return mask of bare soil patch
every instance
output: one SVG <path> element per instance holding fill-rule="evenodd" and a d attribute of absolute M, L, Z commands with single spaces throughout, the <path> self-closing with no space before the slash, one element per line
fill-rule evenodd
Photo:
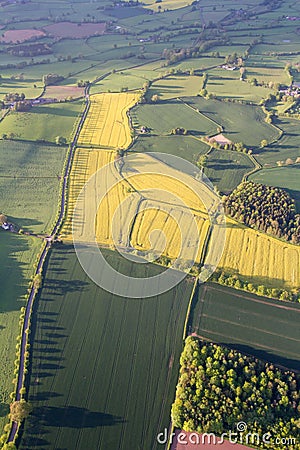
<path fill-rule="evenodd" d="M 84 89 L 83 87 L 71 86 L 47 86 L 45 92 L 43 96 L 44 98 L 48 98 L 60 100 L 64 100 L 69 97 L 76 99 L 84 96 Z"/>
<path fill-rule="evenodd" d="M 8 30 L 4 32 L 0 38 L 0 42 L 9 43 L 21 43 L 29 40 L 33 38 L 36 38 L 45 36 L 45 32 L 40 30 L 30 29 L 25 29 L 21 30 Z"/>
<path fill-rule="evenodd" d="M 221 145 L 231 144 L 232 142 L 222 134 L 221 133 L 211 137 L 209 140 L 210 143 L 215 142 L 216 142 Z"/>
<path fill-rule="evenodd" d="M 106 29 L 106 23 L 83 23 L 61 22 L 53 24 L 49 25 L 43 28 L 45 32 L 56 37 L 61 38 L 85 38 L 94 35 L 100 35 L 104 33 Z"/>

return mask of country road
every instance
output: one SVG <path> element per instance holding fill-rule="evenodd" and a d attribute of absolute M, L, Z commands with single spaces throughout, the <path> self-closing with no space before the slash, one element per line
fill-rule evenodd
<path fill-rule="evenodd" d="M 50 236 L 48 241 L 45 244 L 36 268 L 35 275 L 40 274 L 52 241 L 56 235 L 62 223 L 64 217 L 66 204 L 67 184 L 70 172 L 72 160 L 80 132 L 87 115 L 89 107 L 89 98 L 88 87 L 85 94 L 86 102 L 85 108 L 75 133 L 75 135 L 70 145 L 70 148 L 66 166 L 63 178 L 60 208 L 59 216 Z M 30 321 L 33 303 L 37 291 L 33 284 L 26 306 L 25 315 L 22 331 L 20 354 L 20 358 L 15 400 L 18 401 L 21 399 L 20 389 L 22 389 L 25 372 L 25 356 L 27 340 L 27 336 L 26 331 L 28 328 Z M 11 428 L 8 439 L 8 442 L 14 442 L 18 429 L 19 423 L 14 421 Z M 104 78 L 109 74 L 106 74 L 102 76 Z"/>

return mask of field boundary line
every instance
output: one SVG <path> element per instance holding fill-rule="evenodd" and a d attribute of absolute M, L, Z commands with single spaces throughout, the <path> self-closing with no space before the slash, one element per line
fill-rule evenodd
<path fill-rule="evenodd" d="M 192 335 L 206 342 L 210 342 L 216 345 L 216 341 L 211 338 L 202 335 L 197 333 L 195 333 Z M 292 369 L 283 365 L 279 363 L 274 363 L 275 367 L 281 368 L 285 370 L 290 371 L 292 370 L 293 372 L 300 373 L 300 371 L 299 370 L 294 368 Z M 245 354 L 245 355 L 254 358 L 253 354 L 251 354 L 243 350 L 243 351 L 237 350 L 241 353 Z M 272 361 L 259 357 L 258 359 L 264 362 L 266 362 L 270 363 Z M 232 345 L 230 348 L 228 344 L 222 343 L 218 344 L 221 345 L 227 348 L 232 349 Z M 262 346 L 258 344 L 258 348 L 259 347 L 263 350 L 267 348 Z M 242 346 L 244 343 L 248 344 L 248 342 L 246 341 L 242 341 L 241 344 Z M 277 352 L 277 349 L 274 349 L 270 347 L 269 349 L 274 351 Z M 237 341 L 236 343 L 232 344 L 238 346 L 240 345 Z M 214 334 L 218 334 L 208 330 L 207 329 L 208 332 Z M 221 332 L 219 336 L 222 336 Z M 283 358 L 285 357 L 283 356 L 279 356 Z"/>
<path fill-rule="evenodd" d="M 196 114 L 200 114 L 201 115 L 206 119 L 218 127 L 222 129 L 222 133 L 224 131 L 224 127 L 220 124 L 211 118 L 205 115 L 202 111 L 198 110 L 188 103 L 183 100 L 183 98 L 179 98 L 178 96 L 177 100 L 181 101 L 184 105 L 193 110 Z"/>
<path fill-rule="evenodd" d="M 231 324 L 236 326 L 254 330 L 258 331 L 262 331 L 266 334 L 280 338 L 284 338 L 291 341 L 300 342 L 300 340 L 299 339 L 286 336 L 274 333 L 270 331 L 268 331 L 263 328 L 259 328 L 251 326 L 246 325 L 245 323 L 241 324 L 227 319 L 224 319 L 215 315 L 203 313 L 203 316 L 206 317 L 214 319 L 217 322 L 222 322 Z"/>
<path fill-rule="evenodd" d="M 187 309 L 185 321 L 183 331 L 183 341 L 184 341 L 188 334 L 187 330 L 188 326 L 188 323 L 190 318 L 191 308 L 195 294 L 196 289 L 198 284 L 198 277 L 196 277 L 194 283 L 192 291 L 190 297 Z"/>
<path fill-rule="evenodd" d="M 275 304 L 274 301 L 275 300 L 279 302 L 280 300 L 274 298 L 270 298 L 270 301 L 266 300 L 261 300 L 253 298 L 249 295 L 248 294 L 247 296 L 248 292 L 243 290 L 244 289 L 239 289 L 233 288 L 238 292 L 242 292 L 246 293 L 243 295 L 239 294 L 235 294 L 239 297 L 242 297 L 254 302 L 273 306 L 282 309 L 290 310 L 295 312 L 300 313 L 300 308 L 289 306 L 287 306 L 280 304 Z M 218 287 L 212 285 L 222 286 L 224 286 L 216 282 L 212 282 L 211 287 L 211 288 L 215 290 L 222 291 L 222 289 Z M 289 302 L 281 301 L 281 303 L 289 303 L 289 305 L 293 305 L 293 303 Z M 224 285 L 226 288 L 230 289 L 233 287 L 229 287 Z M 262 298 L 268 298 L 263 296 L 262 296 Z M 298 304 L 296 303 L 295 303 L 295 307 Z M 258 294 L 253 294 L 256 295 Z"/>

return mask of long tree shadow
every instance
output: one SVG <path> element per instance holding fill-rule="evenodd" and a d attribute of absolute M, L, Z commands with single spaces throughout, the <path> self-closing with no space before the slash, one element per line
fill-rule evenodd
<path fill-rule="evenodd" d="M 232 343 L 228 343 L 220 342 L 221 345 L 238 350 L 238 351 L 247 355 L 253 356 L 261 360 L 266 362 L 273 363 L 278 366 L 298 372 L 300 372 L 300 361 L 294 359 L 281 356 L 265 350 L 255 348 L 251 346 L 242 344 Z"/>
<path fill-rule="evenodd" d="M 8 415 L 9 413 L 9 405 L 6 403 L 0 403 L 0 417 L 4 417 Z"/>
<path fill-rule="evenodd" d="M 0 229 L 0 258 L 2 263 L 0 269 L 0 275 L 2 292 L 0 304 L 0 311 L 2 312 L 19 310 L 22 304 L 17 299 L 22 297 L 26 292 L 27 286 L 27 281 L 24 275 L 29 268 L 29 263 L 25 262 L 21 255 L 29 251 L 32 238 L 11 233 Z"/>
<path fill-rule="evenodd" d="M 47 278 L 44 284 L 45 289 L 51 290 L 51 296 L 55 295 L 58 296 L 63 296 L 71 292 L 82 292 L 87 285 L 88 287 L 88 283 L 81 280 L 75 280 L 67 281 L 63 280 L 51 279 Z M 45 296 L 44 299 L 45 301 Z M 48 297 L 47 300 L 48 302 Z"/>
<path fill-rule="evenodd" d="M 54 407 L 47 406 L 36 408 L 33 413 L 38 419 L 43 426 L 79 428 L 91 428 L 115 425 L 119 423 L 124 423 L 124 419 L 120 417 L 96 411 L 90 411 L 87 409 L 73 406 L 59 407 Z"/>

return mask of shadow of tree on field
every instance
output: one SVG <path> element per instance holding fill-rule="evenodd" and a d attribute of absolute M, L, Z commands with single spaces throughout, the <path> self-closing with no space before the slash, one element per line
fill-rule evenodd
<path fill-rule="evenodd" d="M 68 281 L 55 279 L 51 279 L 47 278 L 44 284 L 45 289 L 47 289 L 51 290 L 51 296 L 55 295 L 58 296 L 63 296 L 68 293 L 71 292 L 82 292 L 84 289 L 88 284 L 88 283 L 81 280 L 74 280 Z"/>
<path fill-rule="evenodd" d="M 62 396 L 62 395 L 55 392 L 45 391 L 39 391 L 39 392 L 35 394 L 31 394 L 30 399 L 31 402 L 44 401 L 48 401 L 52 398 L 57 398 Z M 50 375 L 53 376 L 52 372 Z M 34 375 L 35 374 L 31 375 L 34 376 Z M 40 375 L 39 375 L 40 377 L 42 376 Z"/>
<path fill-rule="evenodd" d="M 112 426 L 120 423 L 124 423 L 124 419 L 120 417 L 96 411 L 87 410 L 89 409 L 72 406 L 59 407 L 45 406 L 34 408 L 32 415 L 31 421 L 46 427 L 54 427 L 85 428 L 91 428 L 108 426 Z"/>
<path fill-rule="evenodd" d="M 284 368 L 293 370 L 294 371 L 300 372 L 300 361 L 282 356 L 273 353 L 268 351 L 255 348 L 249 345 L 240 344 L 234 343 L 230 343 L 220 342 L 220 344 L 230 348 L 236 349 L 242 353 L 248 355 L 253 356 L 261 360 L 266 362 L 273 363 L 278 366 L 278 365 Z"/>
<path fill-rule="evenodd" d="M 5 403 L 0 403 L 0 417 L 4 417 L 8 415 L 9 413 L 9 405 Z"/>

